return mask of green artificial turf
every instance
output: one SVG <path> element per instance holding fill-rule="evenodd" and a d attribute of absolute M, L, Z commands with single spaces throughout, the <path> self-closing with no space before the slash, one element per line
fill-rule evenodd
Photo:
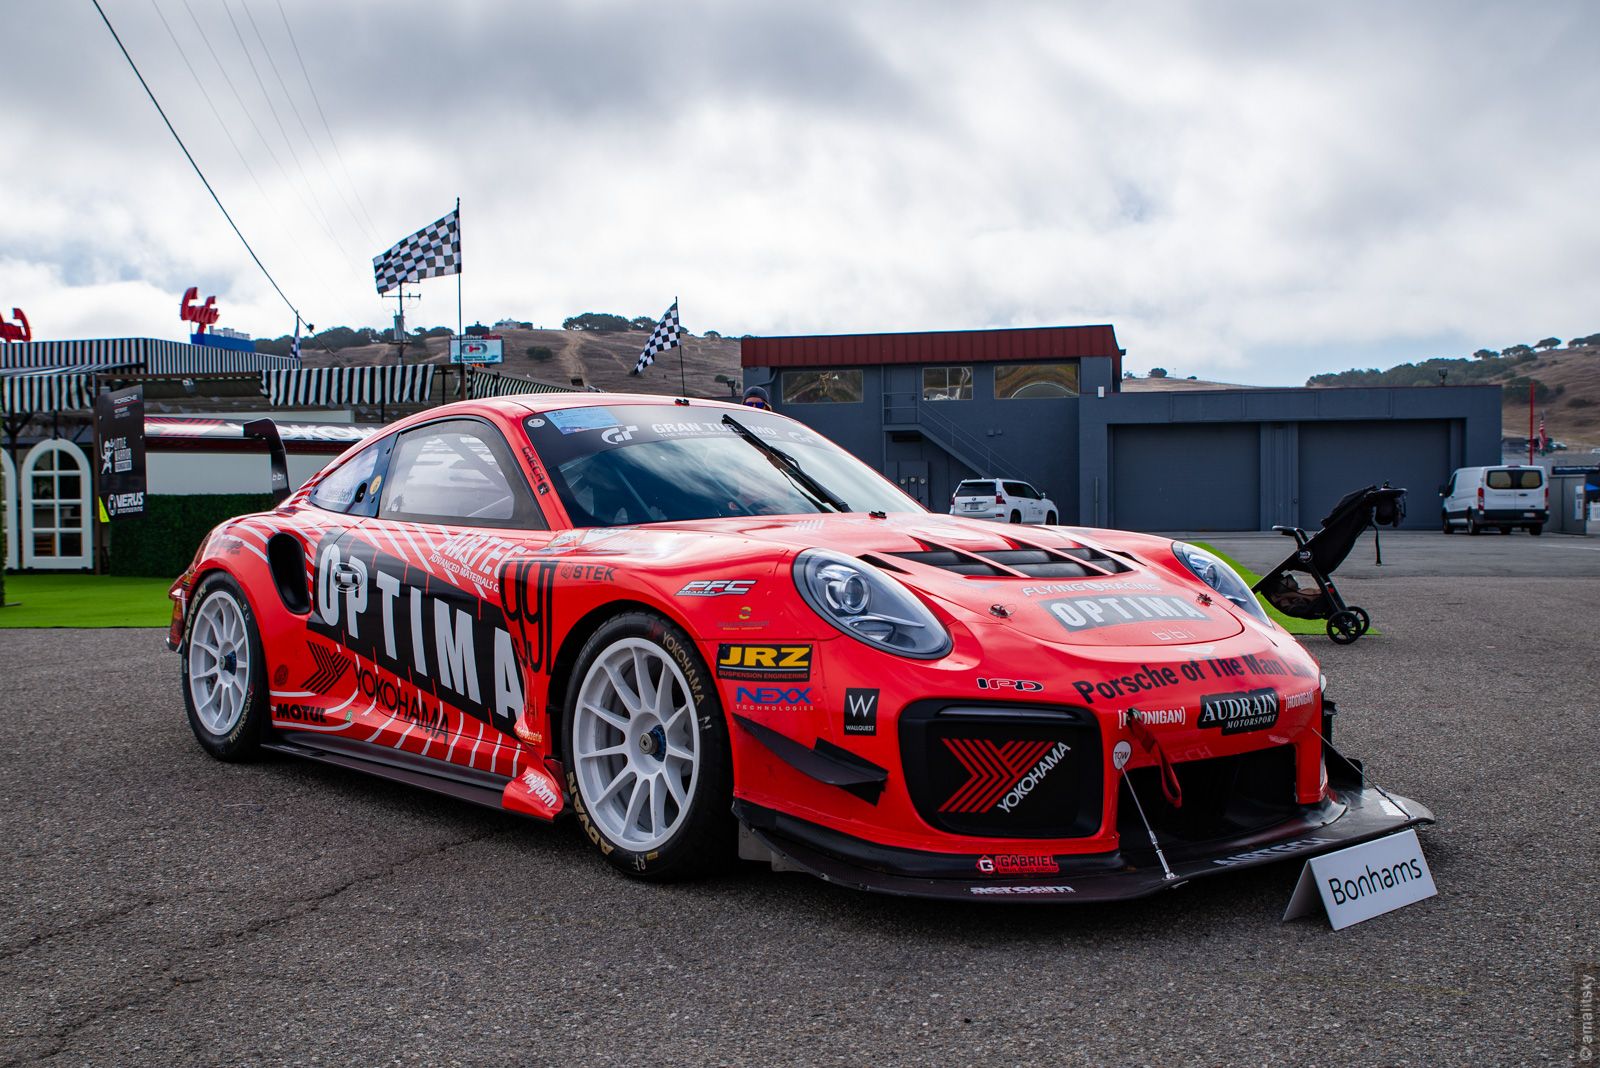
<path fill-rule="evenodd" d="M 163 579 L 101 576 L 82 573 L 11 573 L 5 579 L 5 606 L 0 607 L 0 628 L 84 628 L 165 627 L 170 623 L 172 606 L 166 595 L 172 580 Z"/>
<path fill-rule="evenodd" d="M 1327 635 L 1326 621 L 1296 618 L 1284 615 L 1258 595 L 1257 599 L 1271 619 L 1293 635 Z M 1220 558 L 1237 572 L 1248 586 L 1254 586 L 1261 577 L 1212 545 L 1202 542 L 1192 543 Z M 1367 633 L 1372 634 L 1381 633 L 1374 625 Z"/>

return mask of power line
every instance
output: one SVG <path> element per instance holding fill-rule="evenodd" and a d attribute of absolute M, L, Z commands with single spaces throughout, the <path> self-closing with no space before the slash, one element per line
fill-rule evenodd
<path fill-rule="evenodd" d="M 351 177 L 338 143 L 332 132 L 291 27 L 281 0 L 275 0 L 293 50 L 327 137 L 333 149 L 341 170 L 366 222 L 369 233 L 374 241 L 378 241 L 377 229 L 360 194 L 359 189 Z"/>
<path fill-rule="evenodd" d="M 221 212 L 255 263 L 286 305 L 298 319 L 304 319 L 266 268 L 238 227 L 179 135 L 123 43 L 100 4 L 100 0 L 91 0 L 120 50 L 171 134 Z"/>
<path fill-rule="evenodd" d="M 235 85 L 227 69 L 187 0 L 182 0 L 188 15 L 242 112 L 275 165 L 285 185 L 293 189 L 312 221 L 316 223 L 331 243 L 348 259 L 349 254 L 338 241 L 327 223 L 318 213 L 317 207 L 307 198 L 305 191 L 291 179 L 280 159 Z"/>
<path fill-rule="evenodd" d="M 333 178 L 332 174 L 295 101 L 277 65 L 271 48 L 266 41 L 249 8 L 247 0 L 240 0 L 240 4 L 273 74 L 307 142 L 313 151 L 316 161 L 329 185 L 334 189 L 358 231 L 362 229 L 362 222 L 344 191 Z M 366 238 L 375 241 L 375 236 L 367 233 Z"/>
<path fill-rule="evenodd" d="M 235 139 L 227 122 L 221 115 L 219 110 L 164 14 L 158 0 L 149 0 L 167 32 L 184 64 L 218 124 L 258 191 L 261 197 L 286 232 L 290 230 L 289 223 L 268 195 L 257 174 Z M 314 261 L 307 262 L 325 290 L 331 288 Z"/>
<path fill-rule="evenodd" d="M 292 140 L 289 136 L 274 101 L 267 89 L 232 11 L 232 6 L 227 0 L 223 0 L 222 5 L 227 14 L 243 52 L 287 148 L 311 199 L 316 203 L 331 237 L 346 257 L 351 258 L 349 251 L 332 231 L 331 219 L 318 199 Z"/>

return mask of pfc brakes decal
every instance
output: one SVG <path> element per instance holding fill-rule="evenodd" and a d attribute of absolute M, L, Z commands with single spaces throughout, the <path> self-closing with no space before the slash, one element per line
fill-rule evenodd
<path fill-rule="evenodd" d="M 500 608 L 367 543 L 329 535 L 319 544 L 316 558 L 315 603 L 307 624 L 309 630 L 336 642 L 422 692 L 449 703 L 504 733 L 512 732 L 525 704 L 522 682 L 512 637 Z M 517 577 L 517 561 L 512 561 L 501 571 L 505 578 Z M 317 676 L 333 674 L 319 659 Z M 355 581 L 345 589 L 335 576 Z"/>
<path fill-rule="evenodd" d="M 939 812 L 978 813 L 998 808 L 1009 814 L 1049 774 L 1070 750 L 1068 743 L 1043 740 L 1020 740 L 1004 743 L 983 739 L 945 738 L 944 743 L 968 773 L 969 778 L 939 807 Z"/>

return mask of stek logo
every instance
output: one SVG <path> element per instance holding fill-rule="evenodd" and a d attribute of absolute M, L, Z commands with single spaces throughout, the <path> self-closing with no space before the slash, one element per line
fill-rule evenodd
<path fill-rule="evenodd" d="M 610 428 L 602 432 L 600 436 L 603 441 L 609 444 L 620 444 L 632 439 L 634 431 L 638 430 L 638 425 L 627 425 Z"/>
<path fill-rule="evenodd" d="M 750 593 L 757 580 L 739 580 L 720 579 L 716 580 L 695 580 L 688 582 L 675 596 L 712 597 L 730 595 L 744 595 Z"/>
<path fill-rule="evenodd" d="M 853 689 L 846 689 L 845 701 L 844 733 L 851 734 L 875 736 L 880 691 L 876 689 Z"/>
<path fill-rule="evenodd" d="M 1071 749 L 1064 741 L 1053 744 L 1047 740 L 1019 740 L 1001 744 L 987 739 L 967 739 L 945 738 L 944 742 L 969 775 L 969 779 L 939 807 L 940 812 L 977 813 L 997 808 L 1009 814 L 1044 779 Z"/>
<path fill-rule="evenodd" d="M 745 705 L 764 706 L 809 705 L 811 701 L 811 687 L 791 688 L 769 686 L 747 687 L 741 686 L 736 688 L 736 702 Z"/>

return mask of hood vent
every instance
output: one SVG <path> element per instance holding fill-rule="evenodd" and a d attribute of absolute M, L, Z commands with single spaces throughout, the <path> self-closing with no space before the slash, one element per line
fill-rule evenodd
<path fill-rule="evenodd" d="M 886 556 L 934 567 L 960 575 L 985 577 L 1070 578 L 1100 577 L 1132 571 L 1130 566 L 1101 551 L 1085 547 L 1054 549 L 1024 545 L 1013 541 L 1014 548 L 970 552 L 924 542 L 922 551 L 886 553 Z"/>

